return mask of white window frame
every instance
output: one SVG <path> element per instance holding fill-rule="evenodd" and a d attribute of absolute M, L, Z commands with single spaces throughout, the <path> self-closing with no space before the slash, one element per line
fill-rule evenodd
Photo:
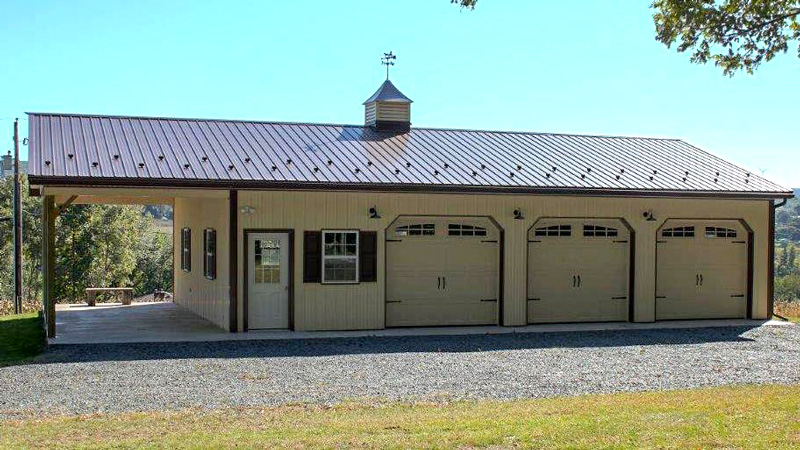
<path fill-rule="evenodd" d="M 360 253 L 359 230 L 322 230 L 321 241 L 321 284 L 358 284 L 360 279 L 359 267 L 360 263 L 359 257 Z M 341 233 L 351 234 L 355 234 L 356 238 L 356 250 L 354 256 L 338 255 L 334 255 L 328 256 L 325 254 L 326 250 L 325 246 L 327 234 L 343 234 Z M 326 273 L 325 269 L 327 260 L 355 260 L 355 279 L 351 280 L 326 280 Z"/>

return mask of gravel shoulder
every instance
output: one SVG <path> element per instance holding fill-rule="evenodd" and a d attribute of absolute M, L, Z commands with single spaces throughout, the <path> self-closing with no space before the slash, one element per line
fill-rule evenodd
<path fill-rule="evenodd" d="M 330 403 L 352 400 L 510 399 L 613 392 L 676 389 L 734 384 L 800 384 L 800 326 L 764 326 L 756 328 L 742 327 L 686 329 L 457 336 L 328 339 L 312 340 L 64 346 L 52 347 L 30 364 L 0 368 L 0 419 L 34 415 L 181 409 L 188 407 L 259 406 L 301 402 Z"/>

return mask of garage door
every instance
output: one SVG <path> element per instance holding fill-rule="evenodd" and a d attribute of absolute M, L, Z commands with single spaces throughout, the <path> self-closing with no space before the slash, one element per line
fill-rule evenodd
<path fill-rule="evenodd" d="M 682 221 L 668 220 L 658 233 L 657 248 L 657 277 L 656 320 L 720 318 L 746 318 L 747 311 L 748 232 L 739 221 Z"/>
<path fill-rule="evenodd" d="M 615 219 L 540 219 L 528 233 L 528 323 L 628 321 L 629 300 L 630 233 L 623 223 Z"/>
<path fill-rule="evenodd" d="M 387 282 L 386 327 L 497 324 L 499 304 L 499 232 L 490 220 L 483 218 L 401 217 L 387 231 Z"/>

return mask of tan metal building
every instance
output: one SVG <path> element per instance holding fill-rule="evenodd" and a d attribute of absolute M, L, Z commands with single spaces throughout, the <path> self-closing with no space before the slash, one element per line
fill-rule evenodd
<path fill-rule="evenodd" d="M 516 326 L 540 323 L 729 318 L 769 318 L 772 307 L 774 200 L 791 197 L 793 192 L 680 140 L 644 138 L 439 129 L 411 127 L 411 101 L 387 80 L 365 104 L 364 126 L 30 113 L 31 190 L 44 198 L 45 295 L 50 335 L 55 333 L 54 299 L 51 294 L 54 228 L 59 209 L 73 203 L 168 204 L 174 205 L 175 301 L 225 329 L 349 330 L 415 326 L 486 325 Z"/>

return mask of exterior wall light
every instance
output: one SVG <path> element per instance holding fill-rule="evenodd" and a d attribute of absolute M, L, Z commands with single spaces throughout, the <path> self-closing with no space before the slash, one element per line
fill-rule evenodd
<path fill-rule="evenodd" d="M 381 217 L 378 212 L 376 206 L 371 206 L 368 211 L 370 220 L 371 219 L 380 219 Z"/>
<path fill-rule="evenodd" d="M 644 212 L 643 211 L 643 216 L 646 220 L 647 221 L 656 221 L 656 219 L 653 214 L 652 210 L 648 210 Z"/>
<path fill-rule="evenodd" d="M 241 213 L 244 214 L 251 214 L 255 212 L 255 208 L 251 206 L 246 205 L 241 208 Z"/>
<path fill-rule="evenodd" d="M 513 212 L 513 215 L 514 219 L 519 220 L 523 220 L 524 218 L 522 210 L 520 208 L 516 208 Z"/>

